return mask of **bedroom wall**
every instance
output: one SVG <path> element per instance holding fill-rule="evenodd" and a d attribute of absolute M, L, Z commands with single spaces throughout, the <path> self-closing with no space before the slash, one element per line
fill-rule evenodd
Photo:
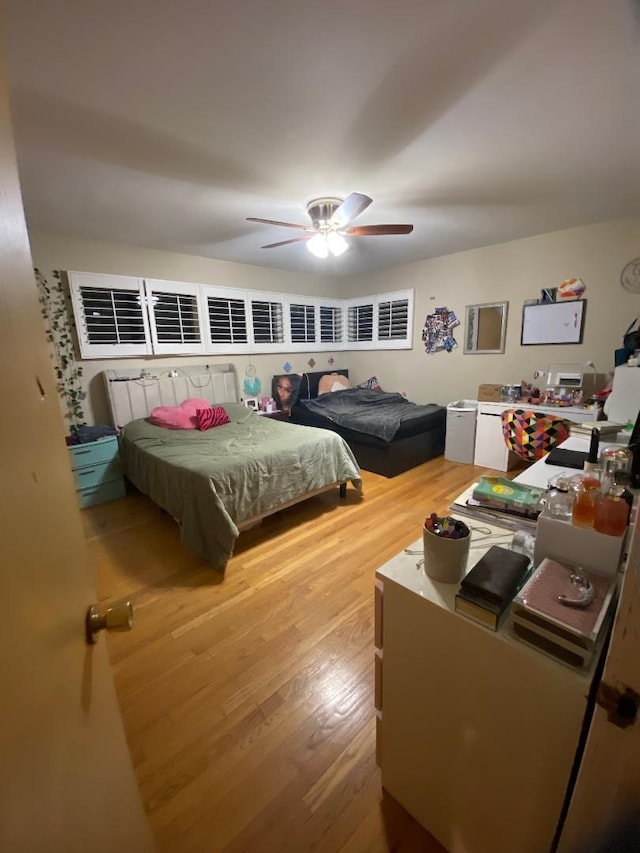
<path fill-rule="evenodd" d="M 348 367 L 355 382 L 377 375 L 385 389 L 403 391 L 415 402 L 445 402 L 462 398 L 475 398 L 480 382 L 514 382 L 533 378 L 534 369 L 545 369 L 548 362 L 595 362 L 601 383 L 613 368 L 613 352 L 632 319 L 640 313 L 640 294 L 630 294 L 619 285 L 620 271 L 629 260 L 640 256 L 640 217 L 561 231 L 438 258 L 370 274 L 336 278 L 329 276 L 307 275 L 34 231 L 30 233 L 34 264 L 46 273 L 55 268 L 135 275 L 299 293 L 353 296 L 413 287 L 416 291 L 413 350 L 375 352 L 369 351 L 335 353 L 335 368 Z M 541 287 L 554 286 L 573 276 L 582 277 L 587 287 L 587 314 L 582 346 L 520 347 L 522 300 L 539 296 Z M 464 308 L 467 304 L 507 300 L 509 305 L 505 355 L 463 355 Z M 188 358 L 100 360 L 82 362 L 88 398 L 85 408 L 88 422 L 108 421 L 108 408 L 99 373 L 109 368 L 202 363 L 202 356 Z M 421 338 L 424 317 L 442 304 L 455 311 L 461 321 L 455 332 L 460 347 L 451 353 L 425 354 Z M 253 361 L 267 394 L 271 378 L 288 359 L 296 373 L 308 370 L 310 357 L 317 363 L 312 370 L 331 369 L 328 360 L 331 353 L 254 355 Z M 209 361 L 233 361 L 241 383 L 250 356 L 210 357 Z"/>
<path fill-rule="evenodd" d="M 626 263 L 640 256 L 640 217 L 561 231 L 438 258 L 378 272 L 344 279 L 345 295 L 354 296 L 407 288 L 416 289 L 413 350 L 376 352 L 364 351 L 349 353 L 349 372 L 356 377 L 376 375 L 385 389 L 405 391 L 410 399 L 423 403 L 430 401 L 444 403 L 456 399 L 476 397 L 478 385 L 484 382 L 509 383 L 532 380 L 534 369 L 545 369 L 548 362 L 595 362 L 600 383 L 613 368 L 613 354 L 631 320 L 640 313 L 640 294 L 631 294 L 620 286 L 620 273 Z M 587 310 L 583 343 L 579 345 L 545 346 L 520 346 L 523 300 L 539 297 L 541 288 L 557 286 L 562 280 L 580 276 L 586 285 Z M 463 350 L 465 305 L 504 300 L 509 302 L 505 355 L 464 355 Z M 421 339 L 425 316 L 441 305 L 453 309 L 461 322 L 454 334 L 459 346 L 451 353 L 426 354 Z M 594 371 L 586 369 L 585 378 Z"/>
<path fill-rule="evenodd" d="M 30 232 L 33 263 L 46 275 L 53 269 L 86 271 L 145 277 L 301 294 L 339 296 L 343 291 L 343 283 L 334 277 L 296 273 L 185 255 L 47 233 L 34 230 Z M 262 382 L 264 395 L 270 394 L 271 378 L 274 373 L 284 372 L 282 365 L 288 360 L 296 373 L 310 370 L 308 362 L 312 356 L 316 363 L 315 370 L 329 369 L 329 353 L 310 353 L 254 355 L 251 359 L 248 355 L 147 358 L 137 358 L 82 361 L 84 387 L 87 393 L 84 409 L 87 423 L 109 423 L 107 400 L 100 373 L 106 369 L 131 368 L 161 369 L 168 365 L 232 362 L 238 375 L 240 395 L 246 367 L 252 361 Z M 346 353 L 335 353 L 335 368 L 346 366 Z"/>

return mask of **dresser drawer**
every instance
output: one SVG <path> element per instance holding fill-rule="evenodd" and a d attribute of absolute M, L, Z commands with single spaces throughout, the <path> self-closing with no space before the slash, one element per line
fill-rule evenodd
<path fill-rule="evenodd" d="M 88 465 L 84 467 L 74 468 L 73 472 L 77 488 L 82 489 L 96 486 L 122 478 L 122 471 L 119 458 L 115 458 L 108 462 Z"/>
<path fill-rule="evenodd" d="M 71 459 L 71 464 L 73 469 L 89 466 L 96 465 L 100 463 L 108 462 L 118 457 L 119 449 L 117 436 L 109 436 L 89 443 L 71 446 L 68 448 Z"/>
<path fill-rule="evenodd" d="M 124 479 L 119 479 L 97 485 L 79 489 L 77 491 L 80 507 L 83 508 L 121 498 L 125 496 L 125 488 Z"/>

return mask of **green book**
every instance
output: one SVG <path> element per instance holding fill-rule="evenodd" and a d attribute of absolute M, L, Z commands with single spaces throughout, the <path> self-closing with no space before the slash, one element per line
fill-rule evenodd
<path fill-rule="evenodd" d="M 520 515 L 524 517 L 537 518 L 542 508 L 541 500 L 544 494 L 544 489 L 517 483 L 504 477 L 492 477 L 486 476 L 481 478 L 471 495 L 472 501 L 482 506 Z"/>

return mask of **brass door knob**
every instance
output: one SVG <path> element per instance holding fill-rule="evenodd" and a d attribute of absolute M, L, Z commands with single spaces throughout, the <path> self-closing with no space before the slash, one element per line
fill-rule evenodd
<path fill-rule="evenodd" d="M 133 605 L 128 601 L 113 606 L 107 609 L 102 614 L 98 609 L 98 605 L 93 605 L 88 609 L 86 617 L 86 639 L 89 644 L 94 644 L 96 641 L 96 634 L 103 629 L 110 631 L 127 631 L 132 629 L 133 625 Z"/>

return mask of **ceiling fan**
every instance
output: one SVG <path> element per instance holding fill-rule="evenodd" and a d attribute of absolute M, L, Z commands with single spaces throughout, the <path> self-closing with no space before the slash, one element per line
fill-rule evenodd
<path fill-rule="evenodd" d="M 261 247 L 269 249 L 299 242 L 306 242 L 308 250 L 318 258 L 326 258 L 330 255 L 337 257 L 350 247 L 345 236 L 372 236 L 406 234 L 413 232 L 413 225 L 399 224 L 352 226 L 351 223 L 374 201 L 369 197 L 360 193 L 352 193 L 344 199 L 331 197 L 317 198 L 308 202 L 307 209 L 312 225 L 304 225 L 259 218 L 249 217 L 247 221 L 298 229 L 309 232 L 307 235 L 265 245 Z"/>

